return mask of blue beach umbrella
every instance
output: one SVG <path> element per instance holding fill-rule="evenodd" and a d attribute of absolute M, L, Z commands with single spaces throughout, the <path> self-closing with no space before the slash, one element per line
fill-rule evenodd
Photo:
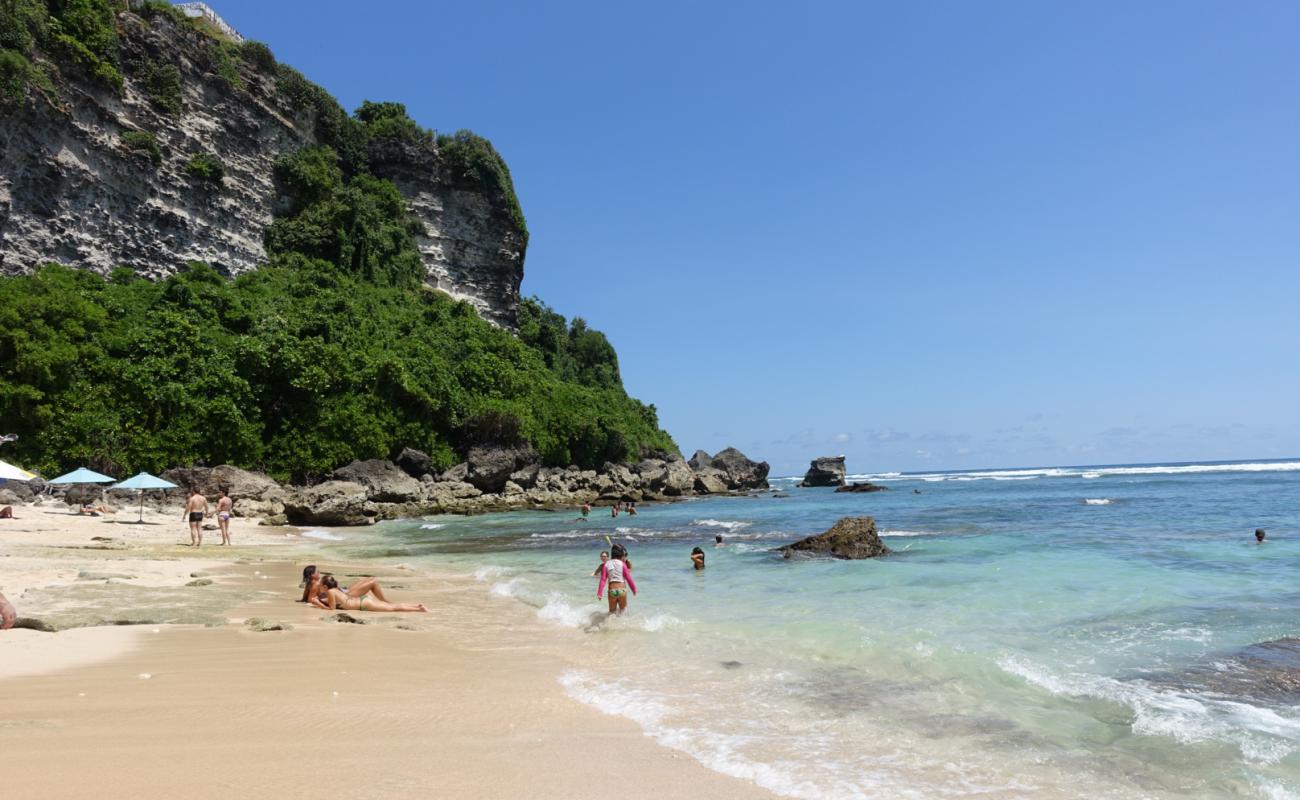
<path fill-rule="evenodd" d="M 142 472 L 110 487 L 110 490 L 136 490 L 140 492 L 140 509 L 138 522 L 143 524 L 143 498 L 145 490 L 178 488 L 177 485 L 146 472 Z"/>
<path fill-rule="evenodd" d="M 88 469 L 83 467 L 48 481 L 49 484 L 86 484 L 113 483 L 116 479 Z"/>

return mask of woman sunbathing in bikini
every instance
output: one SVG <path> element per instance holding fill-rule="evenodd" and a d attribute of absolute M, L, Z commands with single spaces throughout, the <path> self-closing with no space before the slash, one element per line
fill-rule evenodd
<path fill-rule="evenodd" d="M 365 594 L 359 597 L 353 597 L 339 589 L 336 579 L 329 575 L 323 575 L 321 583 L 327 592 L 322 607 L 332 610 L 379 612 L 428 612 L 427 607 L 421 603 L 390 603 Z M 319 598 L 312 598 L 313 605 L 320 603 Z"/>
<path fill-rule="evenodd" d="M 319 572 L 315 565 L 308 565 L 303 571 L 304 592 L 301 601 L 323 608 L 327 592 L 323 584 L 323 579 L 331 574 Z M 372 595 L 380 601 L 387 602 L 385 591 L 379 584 L 376 578 L 368 576 L 359 579 L 347 587 L 338 587 L 347 595 L 354 598 L 358 598 L 367 595 Z"/>

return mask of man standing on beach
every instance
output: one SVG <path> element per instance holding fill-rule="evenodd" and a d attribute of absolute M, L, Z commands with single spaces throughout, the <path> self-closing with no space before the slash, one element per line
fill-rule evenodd
<path fill-rule="evenodd" d="M 208 503 L 206 498 L 196 487 L 191 489 L 191 495 L 186 503 L 184 517 L 188 519 L 191 537 L 190 546 L 196 547 L 201 546 L 202 538 L 202 522 L 208 513 Z"/>

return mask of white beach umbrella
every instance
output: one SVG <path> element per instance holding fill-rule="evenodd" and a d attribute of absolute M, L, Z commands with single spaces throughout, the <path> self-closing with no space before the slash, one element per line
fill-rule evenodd
<path fill-rule="evenodd" d="M 3 461 L 0 461 L 0 480 L 28 481 L 40 477 L 35 474 L 27 471 Z"/>

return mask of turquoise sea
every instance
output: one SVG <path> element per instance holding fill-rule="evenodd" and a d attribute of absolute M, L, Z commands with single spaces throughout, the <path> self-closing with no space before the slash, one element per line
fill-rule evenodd
<path fill-rule="evenodd" d="M 584 524 L 571 512 L 531 512 L 384 523 L 339 545 L 343 549 L 473 574 L 508 613 L 535 617 L 540 624 L 588 631 L 575 668 L 555 677 L 573 698 L 636 721 L 648 735 L 722 772 L 746 778 L 785 796 L 805 798 L 1059 797 L 1300 797 L 1300 646 L 1260 644 L 1300 635 L 1300 459 L 1259 462 L 1107 466 L 854 476 L 890 486 L 890 492 L 851 494 L 795 487 L 796 479 L 774 479 L 772 492 L 642 507 L 634 518 L 596 508 Z M 771 548 L 826 528 L 847 515 L 872 515 L 894 555 L 874 561 L 782 560 Z M 607 535 L 629 547 L 639 590 L 625 618 L 605 620 L 592 576 Z M 688 554 L 698 544 L 707 550 L 707 570 L 693 571 Z M 1255 544 L 1255 527 L 1268 529 L 1268 542 Z"/>

